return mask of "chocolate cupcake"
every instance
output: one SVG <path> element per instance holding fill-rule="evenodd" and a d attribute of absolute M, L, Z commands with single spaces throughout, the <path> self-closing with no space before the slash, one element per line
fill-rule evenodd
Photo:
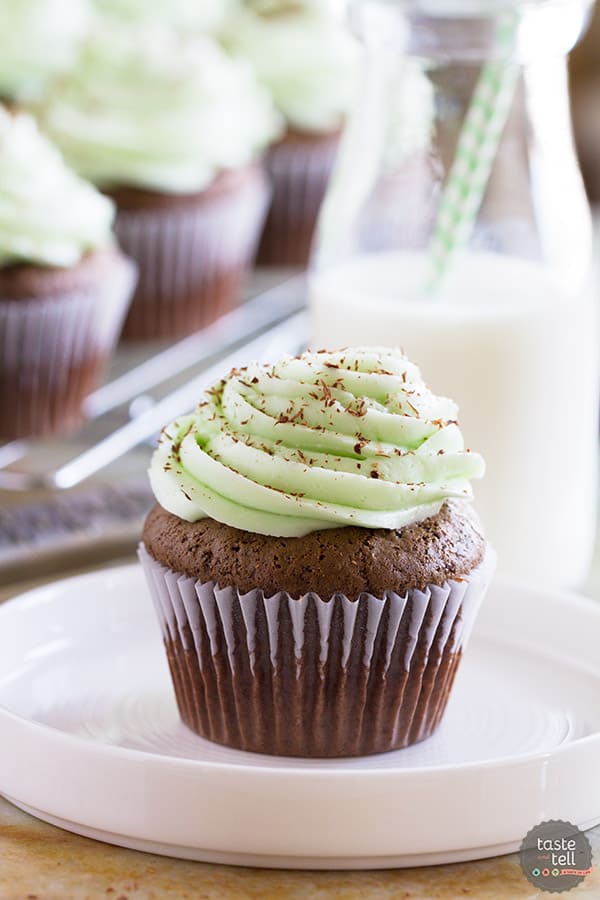
<path fill-rule="evenodd" d="M 117 205 L 116 233 L 121 246 L 138 264 L 140 279 L 123 335 L 132 339 L 176 338 L 205 326 L 238 301 L 242 282 L 253 260 L 268 201 L 267 180 L 256 159 L 264 147 L 280 130 L 280 120 L 266 91 L 258 85 L 249 64 L 229 58 L 210 37 L 187 38 L 173 30 L 144 21 L 138 25 L 105 21 L 86 42 L 77 69 L 57 85 L 44 113 L 44 124 L 73 166 L 113 198 Z"/>
<path fill-rule="evenodd" d="M 317 221 L 337 154 L 340 136 L 340 128 L 322 133 L 305 131 L 289 125 L 284 137 L 269 148 L 265 155 L 265 166 L 273 186 L 272 197 L 258 250 L 257 263 L 264 266 L 307 267 L 310 258 Z"/>
<path fill-rule="evenodd" d="M 76 426 L 83 418 L 83 400 L 99 383 L 122 326 L 135 281 L 135 267 L 118 250 L 110 230 L 115 208 L 109 201 L 65 166 L 57 150 L 40 134 L 33 119 L 24 114 L 11 114 L 0 106 L 0 201 L 3 213 L 0 228 L 0 441 L 62 432 Z"/>
<path fill-rule="evenodd" d="M 307 266 L 317 219 L 337 152 L 341 128 L 354 96 L 358 67 L 358 48 L 336 16 L 329 0 L 247 0 L 232 19 L 224 41 L 232 51 L 248 59 L 254 67 L 262 83 L 267 87 L 286 123 L 285 134 L 268 149 L 265 164 L 273 186 L 272 198 L 258 253 L 258 263 L 264 265 Z"/>
<path fill-rule="evenodd" d="M 255 366 L 233 372 L 206 394 L 193 415 L 182 418 L 164 430 L 149 473 L 158 504 L 146 520 L 140 554 L 160 620 L 177 702 L 183 721 L 199 735 L 232 747 L 270 754 L 311 757 L 352 756 L 398 749 L 430 736 L 439 723 L 475 616 L 493 570 L 493 556 L 470 504 L 469 479 L 483 474 L 482 458 L 465 450 L 453 403 L 429 393 L 416 369 L 399 352 L 367 349 L 302 355 L 271 367 Z"/>

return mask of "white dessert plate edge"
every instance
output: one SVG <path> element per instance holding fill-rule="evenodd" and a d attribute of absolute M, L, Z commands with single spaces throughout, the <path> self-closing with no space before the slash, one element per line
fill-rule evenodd
<path fill-rule="evenodd" d="M 425 742 L 417 748 L 346 763 L 334 761 L 278 760 L 217 748 L 191 736 L 189 742 L 196 759 L 128 745 L 127 722 L 116 716 L 107 739 L 76 731 L 59 704 L 86 720 L 85 696 L 69 689 L 81 678 L 93 690 L 105 687 L 100 674 L 85 668 L 112 655 L 116 674 L 105 673 L 114 699 L 123 691 L 124 625 L 131 621 L 140 631 L 135 661 L 156 662 L 162 684 L 166 674 L 159 634 L 137 565 L 78 576 L 31 591 L 0 607 L 0 680 L 0 792 L 14 804 L 44 820 L 80 834 L 134 849 L 209 862 L 291 868 L 377 868 L 434 864 L 481 858 L 514 851 L 530 828 L 544 819 L 563 818 L 586 829 L 600 822 L 600 653 L 600 608 L 574 595 L 541 590 L 498 579 L 475 627 L 473 657 L 481 670 L 488 656 L 492 667 L 481 690 L 503 683 L 495 669 L 508 652 L 506 678 L 529 672 L 536 685 L 524 684 L 518 717 L 500 705 L 496 717 L 492 703 L 481 726 L 499 741 L 503 724 L 526 727 L 529 702 L 534 741 L 512 754 L 435 765 L 435 753 L 451 752 L 454 720 L 478 731 L 479 720 L 459 719 L 461 703 L 478 699 L 468 684 L 476 669 L 465 674 L 448 728 L 436 744 Z M 143 728 L 156 712 L 154 706 L 144 709 Z M 21 672 L 14 662 L 26 650 Z"/>

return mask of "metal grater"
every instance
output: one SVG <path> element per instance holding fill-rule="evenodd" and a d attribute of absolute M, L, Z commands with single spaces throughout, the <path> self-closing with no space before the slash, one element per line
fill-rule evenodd
<path fill-rule="evenodd" d="M 81 565 L 88 561 L 99 561 L 121 550 L 125 553 L 133 550 L 140 536 L 144 518 L 154 501 L 149 485 L 145 482 L 94 486 L 74 493 L 61 494 L 47 501 L 0 509 L 0 583 L 7 583 L 60 569 Z"/>

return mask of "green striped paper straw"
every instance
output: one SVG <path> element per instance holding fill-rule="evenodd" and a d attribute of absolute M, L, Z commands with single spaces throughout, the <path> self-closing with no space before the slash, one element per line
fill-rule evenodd
<path fill-rule="evenodd" d="M 490 61 L 483 68 L 472 98 L 457 145 L 454 161 L 443 192 L 430 249 L 430 268 L 426 285 L 427 293 L 432 294 L 438 291 L 454 258 L 469 242 L 488 182 L 500 141 L 513 101 L 519 70 L 517 63 L 509 57 L 515 45 L 519 19 L 515 13 L 499 22 L 497 37 L 505 59 Z"/>

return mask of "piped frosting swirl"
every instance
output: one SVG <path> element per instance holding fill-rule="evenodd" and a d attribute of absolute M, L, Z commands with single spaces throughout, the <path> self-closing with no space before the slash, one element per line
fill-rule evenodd
<path fill-rule="evenodd" d="M 150 467 L 150 480 L 158 502 L 167 510 L 185 520 L 194 522 L 208 516 L 242 530 L 275 536 L 301 536 L 321 529 L 344 526 L 395 529 L 435 515 L 448 497 L 471 497 L 470 479 L 483 476 L 483 458 L 466 450 L 456 419 L 457 409 L 453 401 L 435 396 L 424 384 L 419 371 L 398 349 L 362 348 L 335 352 L 306 353 L 270 366 L 255 364 L 233 372 L 206 392 L 193 414 L 182 417 L 164 429 Z"/>
<path fill-rule="evenodd" d="M 113 239 L 111 229 L 114 213 L 113 203 L 67 167 L 59 152 L 39 130 L 35 120 L 25 113 L 12 114 L 0 105 L 0 266 L 23 262 L 47 266 L 66 267 L 77 263 L 87 251 L 110 245 Z"/>
<path fill-rule="evenodd" d="M 341 23 L 330 0 L 254 0 L 250 3 L 241 4 L 237 13 L 231 16 L 224 37 L 226 45 L 236 54 L 248 59 L 252 64 L 260 80 L 268 89 L 289 127 L 306 133 L 324 133 L 337 130 L 342 124 L 354 101 L 359 75 L 359 47 Z"/>
<path fill-rule="evenodd" d="M 57 84 L 43 111 L 44 126 L 70 163 L 82 176 L 103 187 L 130 186 L 174 194 L 194 193 L 205 189 L 220 171 L 242 167 L 256 159 L 269 141 L 280 133 L 281 121 L 266 90 L 259 85 L 247 61 L 230 58 L 214 40 L 205 36 L 187 37 L 153 22 L 109 27 L 104 21 L 84 44 L 77 67 Z"/>
<path fill-rule="evenodd" d="M 51 79 L 68 69 L 75 61 L 79 45 L 90 23 L 90 0 L 6 0 L 0 3 L 0 96 L 18 102 L 37 100 L 44 94 Z"/>

